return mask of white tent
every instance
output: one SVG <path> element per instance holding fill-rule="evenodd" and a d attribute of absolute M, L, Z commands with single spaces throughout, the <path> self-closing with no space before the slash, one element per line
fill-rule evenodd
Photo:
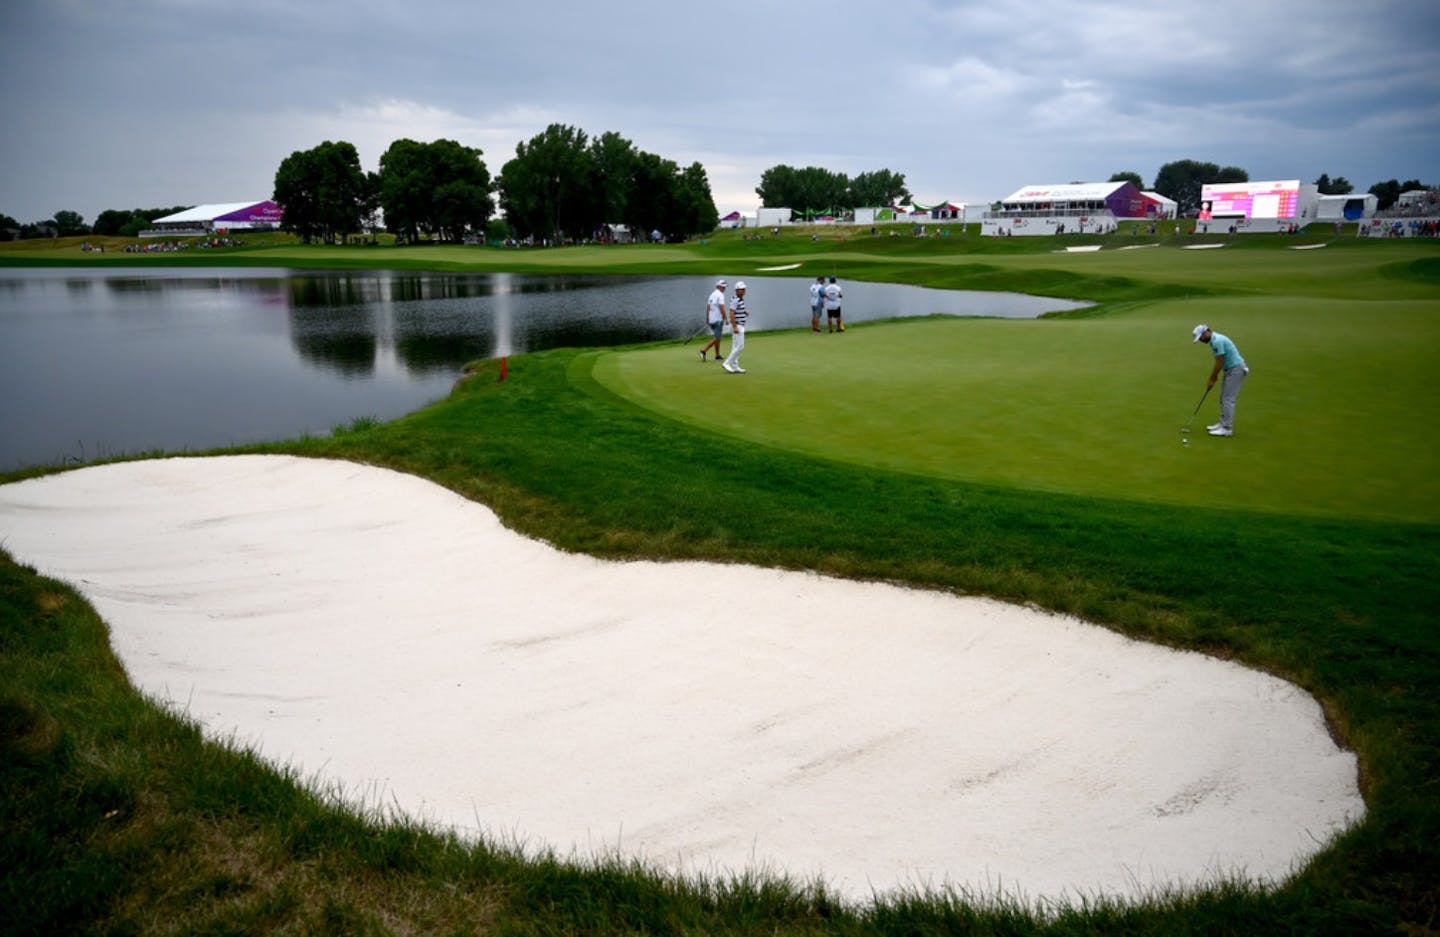
<path fill-rule="evenodd" d="M 1376 212 L 1378 204 L 1378 197 L 1372 194 L 1346 194 L 1342 195 L 1317 195 L 1316 219 L 1324 221 L 1359 220 L 1372 217 Z"/>
<path fill-rule="evenodd" d="M 1176 218 L 1178 213 L 1178 202 L 1154 191 L 1145 190 L 1141 194 L 1146 200 L 1156 205 L 1156 216 L 1160 218 Z"/>
<path fill-rule="evenodd" d="M 283 216 L 283 210 L 272 200 L 263 199 L 236 203 L 218 203 L 199 205 L 192 208 L 156 219 L 151 224 L 151 229 L 141 235 L 163 235 L 179 233 L 212 232 L 221 229 L 272 229 L 278 226 Z"/>

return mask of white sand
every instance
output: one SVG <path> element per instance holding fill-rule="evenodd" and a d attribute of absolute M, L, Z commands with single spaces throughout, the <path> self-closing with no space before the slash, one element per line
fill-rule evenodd
<path fill-rule="evenodd" d="M 1363 813 L 1354 755 L 1333 745 L 1316 701 L 1289 683 L 1234 664 L 1142 644 L 1080 621 L 998 603 L 789 572 L 696 563 L 611 563 L 562 552 L 504 529 L 490 510 L 419 478 L 343 462 L 249 456 L 149 461 L 96 467 L 0 487 L 0 542 L 20 561 L 75 584 L 111 626 L 113 646 L 139 689 L 200 721 L 215 738 L 230 736 L 370 804 L 398 805 L 415 817 L 582 856 L 615 851 L 690 873 L 764 866 L 806 879 L 822 874 L 836 893 L 861 899 L 897 887 L 948 884 L 1039 898 L 1101 893 L 1129 898 L 1163 885 L 1199 885 L 1225 874 L 1278 882 Z"/>

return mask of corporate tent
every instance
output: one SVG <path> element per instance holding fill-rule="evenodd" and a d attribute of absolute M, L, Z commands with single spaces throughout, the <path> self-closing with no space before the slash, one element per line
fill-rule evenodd
<path fill-rule="evenodd" d="M 1376 212 L 1378 204 L 1378 197 L 1372 194 L 1346 194 L 1342 195 L 1317 195 L 1316 212 L 1316 220 L 1329 221 L 1356 221 L 1372 217 Z"/>
<path fill-rule="evenodd" d="M 1146 198 L 1131 181 L 1098 183 L 1077 183 L 1058 185 L 1032 185 L 1023 187 L 1000 201 L 1003 213 L 1010 215 L 1064 216 L 1083 215 L 1106 212 L 1117 218 L 1146 218 Z"/>
<path fill-rule="evenodd" d="M 157 219 L 151 223 L 151 227 L 143 235 L 160 236 L 179 234 L 212 233 L 236 230 L 270 230 L 278 227 L 283 217 L 283 210 L 273 199 L 247 202 L 209 204 L 201 205 Z"/>
<path fill-rule="evenodd" d="M 1178 203 L 1174 200 L 1167 197 L 1157 192 L 1147 190 L 1140 193 L 1145 202 L 1145 216 L 1160 219 L 1172 219 L 1177 217 L 1178 209 Z"/>
<path fill-rule="evenodd" d="M 946 199 L 931 205 L 924 205 L 917 202 L 913 204 L 913 213 L 922 213 L 928 215 L 929 219 L 936 221 L 959 220 L 963 217 L 965 205 L 951 202 Z"/>

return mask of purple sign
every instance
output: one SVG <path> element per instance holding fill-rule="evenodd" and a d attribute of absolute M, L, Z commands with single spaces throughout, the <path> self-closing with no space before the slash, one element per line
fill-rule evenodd
<path fill-rule="evenodd" d="M 242 222 L 254 224 L 279 224 L 283 216 L 283 209 L 271 199 L 244 208 L 218 216 L 214 220 L 216 224 L 223 222 Z"/>

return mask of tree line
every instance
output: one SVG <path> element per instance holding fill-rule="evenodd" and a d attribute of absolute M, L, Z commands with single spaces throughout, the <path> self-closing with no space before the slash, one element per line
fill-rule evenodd
<path fill-rule="evenodd" d="M 755 191 L 764 207 L 785 207 L 802 216 L 843 213 L 861 207 L 879 207 L 907 201 L 912 197 L 906 186 L 904 175 L 887 169 L 864 172 L 851 179 L 846 174 L 814 166 L 798 168 L 782 164 L 765 170 Z"/>
<path fill-rule="evenodd" d="M 640 237 L 655 232 L 678 238 L 712 231 L 719 222 L 705 169 L 697 162 L 687 167 L 639 149 L 615 132 L 592 138 L 578 128 L 555 124 L 518 147 L 493 181 L 479 151 L 448 139 L 422 143 L 406 139 L 393 142 L 380 159 L 379 172 L 365 173 L 352 143 L 326 141 L 309 150 L 292 152 L 276 170 L 273 198 L 286 209 L 282 227 L 308 240 L 331 240 L 376 228 L 382 212 L 385 228 L 407 239 L 459 240 L 468 233 L 559 242 L 591 239 L 604 224 L 625 224 Z M 764 207 L 788 207 L 803 216 L 896 204 L 911 199 L 904 175 L 884 168 L 854 176 L 814 166 L 798 168 L 782 164 L 765 170 L 755 191 Z M 102 210 L 92 226 L 77 212 L 64 209 L 48 219 L 24 224 L 0 212 L 0 241 L 91 235 L 133 237 L 159 218 L 194 206 Z M 1127 181 L 1175 200 L 1181 214 L 1198 210 L 1202 185 L 1250 181 L 1244 168 L 1181 159 L 1161 166 L 1149 188 L 1135 171 L 1114 172 L 1108 182 Z M 1402 192 L 1435 188 L 1418 180 L 1387 180 L 1370 186 L 1380 211 L 1394 206 Z M 1350 194 L 1355 188 L 1346 178 L 1322 173 L 1314 182 L 1321 194 Z"/>
<path fill-rule="evenodd" d="M 456 242 L 469 233 L 560 242 L 594 239 L 606 225 L 624 224 L 634 231 L 679 238 L 712 230 L 719 223 L 705 170 L 698 162 L 682 169 L 675 162 L 636 148 L 632 142 L 611 131 L 593 139 L 578 128 L 553 123 L 543 132 L 517 146 L 515 156 L 504 164 L 493 183 L 480 151 L 447 139 L 424 143 L 406 139 L 394 141 L 381 157 L 377 173 L 364 173 L 352 144 L 327 141 L 310 150 L 293 152 L 277 169 L 273 198 L 285 208 L 282 227 L 307 240 L 331 240 L 374 227 L 377 215 L 383 215 L 385 228 L 410 241 L 424 237 Z M 497 206 L 504 214 L 503 223 L 489 224 Z"/>

